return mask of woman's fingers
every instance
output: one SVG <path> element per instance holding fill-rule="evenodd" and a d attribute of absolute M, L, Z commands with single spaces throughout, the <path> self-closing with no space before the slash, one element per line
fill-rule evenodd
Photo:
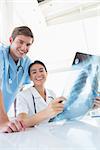
<path fill-rule="evenodd" d="M 96 97 L 96 99 L 94 103 L 94 108 L 100 108 L 100 96 L 98 97 Z"/>

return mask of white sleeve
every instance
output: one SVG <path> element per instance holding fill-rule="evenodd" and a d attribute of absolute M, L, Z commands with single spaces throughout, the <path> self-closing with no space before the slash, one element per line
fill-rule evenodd
<path fill-rule="evenodd" d="M 27 100 L 26 102 L 27 96 L 26 98 L 24 92 L 21 92 L 17 95 L 16 100 L 16 115 L 19 115 L 21 113 L 27 113 L 28 115 L 28 111 L 29 109 L 28 110 Z"/>

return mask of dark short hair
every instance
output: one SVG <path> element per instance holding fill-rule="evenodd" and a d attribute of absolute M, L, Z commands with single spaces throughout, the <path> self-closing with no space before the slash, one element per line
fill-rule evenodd
<path fill-rule="evenodd" d="M 36 60 L 30 64 L 28 69 L 28 73 L 30 77 L 30 71 L 32 66 L 36 64 L 39 64 L 43 66 L 46 72 L 47 72 L 47 69 L 44 63 L 39 60 Z"/>
<path fill-rule="evenodd" d="M 33 43 L 34 38 L 33 34 L 30 28 L 26 26 L 19 26 L 21 27 L 16 27 L 13 31 L 11 35 L 13 39 L 14 40 L 18 35 L 22 35 L 31 37 L 33 40 L 32 41 Z"/>

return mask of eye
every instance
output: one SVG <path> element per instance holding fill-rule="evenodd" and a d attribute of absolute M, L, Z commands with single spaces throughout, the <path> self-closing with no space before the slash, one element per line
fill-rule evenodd
<path fill-rule="evenodd" d="M 21 40 L 19 40 L 19 44 L 23 44 L 23 41 Z"/>
<path fill-rule="evenodd" d="M 35 74 L 36 74 L 36 71 L 33 71 L 30 73 Z"/>
<path fill-rule="evenodd" d="M 30 47 L 31 45 L 31 43 L 26 44 L 27 47 Z"/>
<path fill-rule="evenodd" d="M 40 72 L 45 72 L 42 70 L 40 70 Z"/>
<path fill-rule="evenodd" d="M 45 72 L 44 68 L 40 68 L 39 71 L 41 72 Z"/>

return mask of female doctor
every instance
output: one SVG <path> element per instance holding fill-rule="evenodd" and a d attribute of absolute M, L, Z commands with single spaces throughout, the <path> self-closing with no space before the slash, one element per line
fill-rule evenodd
<path fill-rule="evenodd" d="M 43 122 L 48 122 L 50 118 L 51 118 L 62 112 L 64 107 L 64 104 L 61 102 L 65 100 L 65 98 L 64 97 L 60 97 L 55 99 L 55 95 L 54 92 L 48 89 L 46 89 L 44 85 L 47 77 L 47 71 L 46 67 L 43 62 L 37 60 L 30 64 L 28 72 L 31 80 L 33 81 L 34 85 L 31 87 L 25 90 L 20 92 L 17 96 L 16 107 L 16 111 L 17 117 L 23 121 L 26 127 L 30 127 Z"/>

